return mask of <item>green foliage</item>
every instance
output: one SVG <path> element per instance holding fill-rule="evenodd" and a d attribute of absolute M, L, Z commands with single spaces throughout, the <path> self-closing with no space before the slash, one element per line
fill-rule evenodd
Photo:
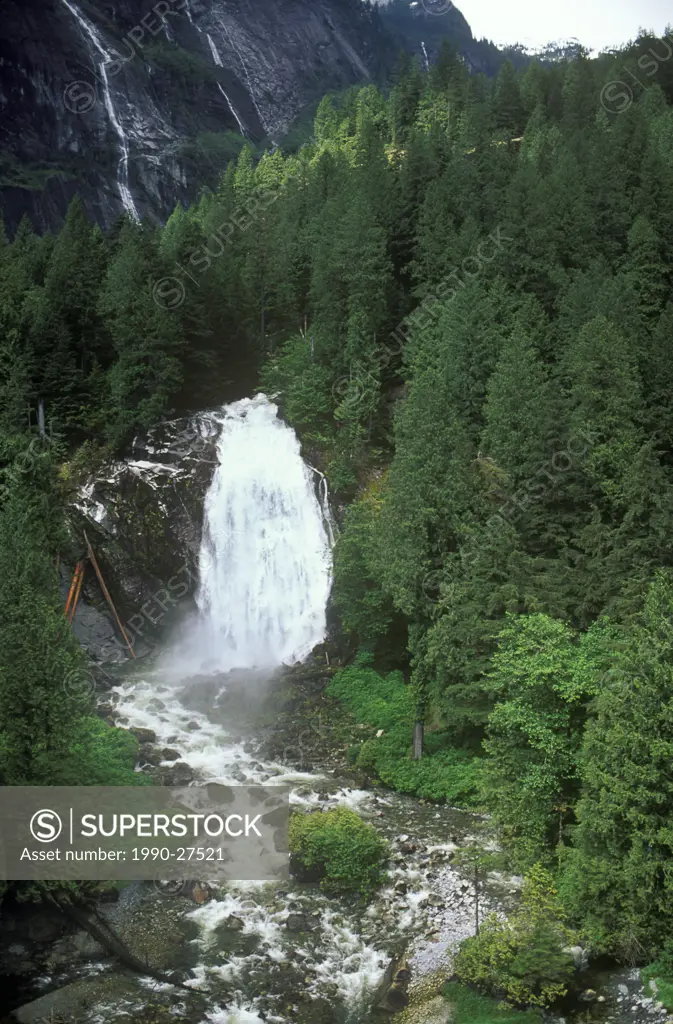
<path fill-rule="evenodd" d="M 468 804 L 473 802 L 478 783 L 480 762 L 467 751 L 447 748 L 445 735 L 429 734 L 427 743 L 428 755 L 418 762 L 411 759 L 412 728 L 415 716 L 416 696 L 399 671 L 383 676 L 367 665 L 367 657 L 360 656 L 354 665 L 339 671 L 329 683 L 328 693 L 343 703 L 359 722 L 384 731 L 383 736 L 366 740 L 360 745 L 354 760 L 360 768 L 376 774 L 384 784 L 400 792 L 417 795 L 422 798 L 456 804 Z"/>
<path fill-rule="evenodd" d="M 150 785 L 152 780 L 134 770 L 138 746 L 135 736 L 125 730 L 109 726 L 97 717 L 85 717 L 78 722 L 72 736 L 66 758 L 61 764 L 54 766 L 51 783 L 55 785 L 72 786 L 91 785 L 112 786 Z"/>
<path fill-rule="evenodd" d="M 462 943 L 454 961 L 454 971 L 458 979 L 493 995 L 502 995 L 510 1003 L 520 1006 L 548 1006 L 565 994 L 574 969 L 572 956 L 563 950 L 573 938 L 563 922 L 563 915 L 552 878 L 540 865 L 536 865 L 525 879 L 520 910 L 507 921 L 493 914 L 481 927 L 478 935 L 467 939 Z"/>
<path fill-rule="evenodd" d="M 301 868 L 320 873 L 322 887 L 331 892 L 357 892 L 367 896 L 383 879 L 383 866 L 387 857 L 387 843 L 378 834 L 372 825 L 365 822 L 354 812 L 347 808 L 339 807 L 325 812 L 321 811 L 307 814 L 295 813 L 291 818 L 289 836 L 290 852 Z"/>
<path fill-rule="evenodd" d="M 541 1017 L 541 1011 L 532 1009 L 526 1010 L 519 1010 L 492 997 L 488 996 L 455 982 L 449 982 L 444 987 L 443 993 L 446 1000 L 451 1005 L 452 1019 L 457 1024 L 539 1024 Z"/>
<path fill-rule="evenodd" d="M 63 613 L 55 568 L 56 550 L 61 550 L 65 540 L 54 452 L 42 440 L 16 438 L 0 444 L 1 459 L 14 456 L 4 469 L 4 490 L 0 494 L 0 605 L 4 610 L 0 627 L 0 775 L 6 785 L 134 785 L 145 781 L 133 770 L 138 746 L 132 734 L 111 727 L 93 716 L 93 680 L 86 666 L 84 656 Z"/>
<path fill-rule="evenodd" d="M 673 606 L 673 581 L 670 572 L 660 572 L 651 586 L 642 615 L 630 631 L 595 702 L 592 718 L 587 726 L 581 752 L 583 788 L 577 807 L 578 822 L 565 868 L 562 890 L 570 906 L 582 921 L 593 946 L 632 962 L 652 959 L 663 946 L 673 924 L 671 895 L 673 854 L 671 820 L 673 797 L 669 768 L 673 750 L 673 628 L 670 617 Z"/>
<path fill-rule="evenodd" d="M 484 799 L 503 831 L 517 863 L 526 867 L 564 843 L 566 822 L 579 793 L 578 755 L 586 719 L 587 703 L 599 691 L 599 681 L 617 637 L 615 629 L 602 622 L 578 638 L 569 627 L 542 614 L 509 617 L 498 638 L 498 647 L 492 659 L 493 668 L 483 684 L 497 701 L 488 721 L 488 734 L 483 746 L 488 754 L 483 773 Z"/>
<path fill-rule="evenodd" d="M 656 961 L 650 964 L 641 971 L 641 975 L 644 986 L 652 990 L 651 981 L 656 987 L 656 999 L 662 1002 L 669 1012 L 673 1011 L 673 944 L 670 938 L 665 941 Z"/>

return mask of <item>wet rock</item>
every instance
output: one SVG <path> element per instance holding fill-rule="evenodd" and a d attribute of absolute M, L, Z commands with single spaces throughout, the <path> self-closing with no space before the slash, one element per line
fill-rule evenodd
<path fill-rule="evenodd" d="M 201 905 L 211 900 L 215 896 L 214 891 L 211 886 L 203 882 L 196 881 L 187 883 L 184 891 L 186 896 L 196 904 Z"/>
<path fill-rule="evenodd" d="M 442 908 L 445 904 L 443 898 L 436 894 L 431 893 L 428 897 L 422 900 L 419 905 L 422 909 L 431 908 Z"/>
<path fill-rule="evenodd" d="M 389 965 L 377 990 L 373 1002 L 373 1008 L 376 1010 L 394 1013 L 406 1007 L 409 1001 L 407 990 L 411 976 L 411 972 L 407 963 L 404 959 L 399 960 L 394 958 Z"/>
<path fill-rule="evenodd" d="M 617 984 L 617 990 L 620 995 L 624 996 L 628 996 L 629 992 L 628 986 L 623 983 Z"/>
<path fill-rule="evenodd" d="M 189 721 L 185 727 L 185 730 L 191 732 L 198 732 L 201 728 L 198 722 L 194 721 Z"/>
<path fill-rule="evenodd" d="M 148 702 L 147 706 L 147 710 L 158 713 L 166 710 L 166 705 L 160 699 L 154 698 Z"/>
<path fill-rule="evenodd" d="M 109 724 L 114 724 L 117 720 L 118 714 L 114 706 L 111 702 L 99 703 L 96 709 L 97 715 Z"/>
<path fill-rule="evenodd" d="M 140 763 L 146 763 L 154 766 L 158 766 L 162 759 L 162 754 L 150 745 L 142 745 L 139 750 L 138 758 Z"/>
<path fill-rule="evenodd" d="M 292 932 L 302 932 L 311 930 L 311 923 L 309 919 L 305 914 L 297 913 L 291 913 L 286 920 L 285 924 L 287 929 Z"/>
<path fill-rule="evenodd" d="M 244 921 L 240 918 L 234 915 L 230 915 L 223 921 L 223 926 L 229 930 L 234 931 L 241 931 L 244 927 Z"/>
<path fill-rule="evenodd" d="M 408 891 L 408 887 L 407 883 L 402 880 L 395 882 L 394 889 L 395 893 L 402 895 L 406 895 Z"/>
<path fill-rule="evenodd" d="M 140 745 L 152 744 L 156 744 L 157 738 L 155 731 L 147 728 L 132 728 L 130 731 L 136 738 Z"/>
<path fill-rule="evenodd" d="M 197 977 L 196 972 L 191 969 L 183 969 L 172 972 L 168 977 L 170 982 L 176 985 L 184 984 L 187 981 Z"/>
<path fill-rule="evenodd" d="M 160 769 L 160 776 L 162 784 L 171 787 L 178 787 L 187 784 L 196 778 L 196 772 L 191 766 L 184 762 L 180 761 L 173 766 Z"/>
<path fill-rule="evenodd" d="M 161 750 L 161 756 L 162 760 L 169 761 L 174 761 L 179 760 L 181 756 L 179 751 L 170 747 L 166 747 Z"/>

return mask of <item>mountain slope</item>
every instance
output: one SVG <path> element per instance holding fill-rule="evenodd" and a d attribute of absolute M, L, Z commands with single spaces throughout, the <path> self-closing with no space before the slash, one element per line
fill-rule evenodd
<path fill-rule="evenodd" d="M 107 226 L 125 209 L 130 215 L 165 217 L 176 201 L 192 199 L 203 184 L 212 181 L 241 143 L 232 132 L 254 139 L 278 138 L 305 104 L 328 89 L 378 77 L 394 49 L 375 10 L 357 0 L 240 0 L 119 0 L 115 5 L 93 0 L 25 0 L 5 4 L 0 56 L 0 120 L 3 126 L 0 159 L 0 200 L 10 232 L 26 212 L 40 231 L 60 223 L 70 198 L 79 192 L 91 216 Z"/>

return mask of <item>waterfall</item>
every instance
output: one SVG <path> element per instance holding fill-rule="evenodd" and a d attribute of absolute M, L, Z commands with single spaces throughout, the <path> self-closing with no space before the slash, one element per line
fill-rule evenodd
<path fill-rule="evenodd" d="M 219 463 L 206 498 L 203 536 L 200 554 L 197 602 L 200 613 L 193 639 L 196 654 L 206 671 L 227 671 L 233 668 L 267 668 L 302 660 L 325 636 L 327 603 L 331 582 L 331 560 L 327 526 L 313 484 L 313 473 L 301 458 L 299 441 L 291 428 L 277 417 L 277 407 L 262 395 L 226 406 L 219 417 L 222 427 L 218 448 Z"/>
<path fill-rule="evenodd" d="M 220 83 L 218 83 L 218 88 L 225 99 L 238 124 L 240 132 L 243 136 L 247 136 L 247 132 L 230 98 Z"/>
<path fill-rule="evenodd" d="M 236 54 L 240 63 L 247 82 L 248 88 L 253 105 L 256 111 L 261 125 L 266 133 L 269 134 L 269 128 L 264 119 L 256 100 L 249 73 L 248 68 L 232 36 L 224 23 L 220 20 L 221 27 L 227 37 L 232 48 Z"/>
<path fill-rule="evenodd" d="M 218 82 L 218 88 L 225 99 L 236 120 L 242 135 L 247 136 L 247 131 L 232 102 L 222 85 Z M 210 34 L 207 34 L 207 38 L 215 64 L 219 67 L 223 67 L 223 62 L 215 44 Z"/>
<path fill-rule="evenodd" d="M 426 72 L 430 70 L 429 60 L 426 48 L 424 41 L 422 41 L 421 46 L 424 58 Z"/>
<path fill-rule="evenodd" d="M 215 64 L 220 67 L 223 67 L 223 62 L 214 42 L 210 34 L 207 34 L 207 38 Z"/>
<path fill-rule="evenodd" d="M 115 111 L 112 99 L 106 67 L 107 63 L 113 63 L 113 57 L 105 48 L 99 34 L 95 28 L 77 9 L 69 0 L 63 0 L 63 2 L 86 34 L 95 48 L 103 59 L 99 64 L 100 78 L 103 88 L 104 101 L 108 117 L 118 137 L 121 154 L 118 166 L 117 179 L 121 201 L 127 213 L 136 221 L 140 220 L 129 186 L 129 151 L 125 133 Z"/>

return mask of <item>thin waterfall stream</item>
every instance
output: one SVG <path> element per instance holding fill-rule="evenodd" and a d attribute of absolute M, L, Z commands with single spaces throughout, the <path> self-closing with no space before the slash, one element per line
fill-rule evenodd
<path fill-rule="evenodd" d="M 127 138 L 113 103 L 106 66 L 116 61 L 106 49 L 99 33 L 88 19 L 68 0 L 63 1 L 102 60 L 95 60 L 98 66 L 106 110 L 110 122 L 119 140 L 120 157 L 118 165 L 117 180 L 121 200 L 125 210 L 138 223 L 140 219 L 129 184 L 129 150 Z"/>

